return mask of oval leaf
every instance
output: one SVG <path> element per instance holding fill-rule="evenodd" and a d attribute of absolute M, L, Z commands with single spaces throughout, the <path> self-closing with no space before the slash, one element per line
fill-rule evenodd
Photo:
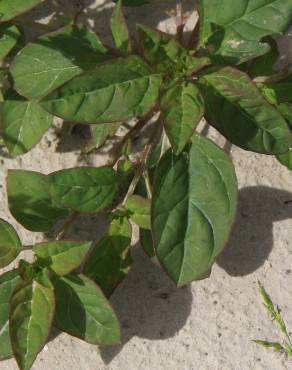
<path fill-rule="evenodd" d="M 75 78 L 43 99 L 42 103 L 43 107 L 51 113 L 64 119 L 88 124 L 113 122 L 126 120 L 138 116 L 142 116 L 148 112 L 157 100 L 161 81 L 161 76 L 152 72 L 150 68 L 145 64 L 141 58 L 134 56 L 123 59 L 118 59 L 108 63 L 101 65 L 94 70 Z"/>
<path fill-rule="evenodd" d="M 97 212 L 111 204 L 117 192 L 120 177 L 112 168 L 108 167 L 93 168 L 89 167 L 82 167 L 63 170 L 50 174 L 49 177 L 51 183 L 51 187 L 50 191 L 53 198 L 57 204 L 82 212 Z"/>
<path fill-rule="evenodd" d="M 55 309 L 55 300 L 53 291 L 51 288 L 44 286 L 37 281 L 33 281 L 30 283 L 24 283 L 17 287 L 11 298 L 10 305 L 11 309 L 10 316 L 10 333 L 11 341 L 15 358 L 21 370 L 29 370 L 31 367 L 37 355 L 41 350 L 45 344 L 50 331 Z"/>
<path fill-rule="evenodd" d="M 122 8 L 122 4 L 121 0 L 119 0 L 116 5 L 114 9 L 113 14 L 111 18 L 111 30 L 114 42 L 117 49 L 126 54 L 127 54 L 131 53 L 132 49 L 130 37 L 129 32 Z"/>
<path fill-rule="evenodd" d="M 34 246 L 33 250 L 35 254 L 38 258 L 38 262 L 43 266 L 48 267 L 52 270 L 58 275 L 62 276 L 67 274 L 81 265 L 83 261 L 88 253 L 91 247 L 92 242 L 65 241 L 58 241 L 54 242 L 50 242 L 40 243 Z"/>
<path fill-rule="evenodd" d="M 265 154 L 279 154 L 287 152 L 292 145 L 292 135 L 286 122 L 282 115 L 278 112 L 276 108 L 269 104 L 254 84 L 246 74 L 240 71 L 230 67 L 226 67 L 219 70 L 205 74 L 199 80 L 206 106 L 206 119 L 213 125 L 232 143 L 244 149 Z"/>
<path fill-rule="evenodd" d="M 12 0 L 1 0 L 0 3 L 0 22 L 5 22 L 31 9 L 42 2 L 44 1 L 42 0 L 16 0 L 10 1 Z"/>
<path fill-rule="evenodd" d="M 21 283 L 22 280 L 19 275 L 17 269 L 9 271 L 0 276 L 0 360 L 3 360 L 12 357 L 13 355 L 9 333 L 9 318 L 10 306 L 9 304 L 11 296 L 16 286 Z"/>
<path fill-rule="evenodd" d="M 185 82 L 179 85 L 175 85 L 166 91 L 161 100 L 161 107 L 163 123 L 170 142 L 174 150 L 175 154 L 179 154 L 183 150 L 201 119 L 204 113 L 204 101 L 197 87 L 192 83 Z"/>
<path fill-rule="evenodd" d="M 132 233 L 132 226 L 126 218 L 119 218 L 112 221 L 107 233 L 97 244 L 90 255 L 83 269 L 85 275 L 92 279 L 99 285 L 106 296 L 109 297 L 128 273 L 132 264 L 132 259 L 130 253 L 130 249 Z"/>
<path fill-rule="evenodd" d="M 18 29 L 15 25 L 8 24 L 4 23 L 6 24 L 0 24 L 0 61 L 4 59 L 7 55 L 13 48 L 16 44 L 20 36 L 20 32 Z"/>
<path fill-rule="evenodd" d="M 5 97 L 5 101 L 2 110 L 2 119 L 3 137 L 5 144 L 12 155 L 17 155 L 24 154 L 37 144 L 43 135 L 48 130 L 54 118 L 49 114 L 36 102 L 25 100 L 11 90 Z"/>
<path fill-rule="evenodd" d="M 35 172 L 19 170 L 9 170 L 8 172 L 7 183 L 8 201 L 10 211 L 17 221 L 29 230 L 47 232 L 61 219 L 68 215 L 68 210 L 54 204 L 49 192 L 49 182 L 47 177 L 39 173 Z"/>
<path fill-rule="evenodd" d="M 243 0 L 235 2 L 232 0 L 221 0 L 219 5 L 217 0 L 200 0 L 200 5 L 199 9 L 200 17 L 200 46 L 204 46 L 216 56 L 218 60 L 227 63 L 238 63 L 246 61 L 256 56 L 264 54 L 269 51 L 269 45 L 261 42 L 261 39 L 266 36 L 284 32 L 291 25 L 292 9 L 292 2 L 289 0 L 276 0 L 272 1 L 268 0 Z"/>
<path fill-rule="evenodd" d="M 202 137 L 194 136 L 189 153 L 184 152 L 178 156 L 174 156 L 171 151 L 167 152 L 159 163 L 155 177 L 152 210 L 152 229 L 156 254 L 160 262 L 169 275 L 179 286 L 201 278 L 208 272 L 212 265 L 216 256 L 221 252 L 227 240 L 235 214 L 237 184 L 233 166 L 227 155 L 213 143 Z"/>
<path fill-rule="evenodd" d="M 17 257 L 21 250 L 22 245 L 18 235 L 14 228 L 7 222 L 0 218 L 0 268 L 4 267 L 8 265 Z"/>
<path fill-rule="evenodd" d="M 111 306 L 101 291 L 95 283 L 83 275 L 71 275 L 65 277 L 56 279 L 54 283 L 57 304 L 56 308 L 55 325 L 61 330 L 69 334 L 84 340 L 90 343 L 106 345 L 114 344 L 120 341 L 120 329 L 118 320 Z"/>
<path fill-rule="evenodd" d="M 97 36 L 84 27 L 69 26 L 45 36 L 39 38 L 36 42 L 28 44 L 18 53 L 13 62 L 10 71 L 14 80 L 14 87 L 19 94 L 31 99 L 35 99 L 46 95 L 74 77 L 95 66 L 99 63 L 109 58 L 108 51 L 101 43 Z"/>

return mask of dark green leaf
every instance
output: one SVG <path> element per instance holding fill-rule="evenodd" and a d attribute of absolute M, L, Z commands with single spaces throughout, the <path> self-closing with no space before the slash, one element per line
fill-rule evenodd
<path fill-rule="evenodd" d="M 236 177 L 232 163 L 225 153 L 209 140 L 199 136 L 194 136 L 188 153 L 184 152 L 178 156 L 174 156 L 171 150 L 164 155 L 157 168 L 153 189 L 152 218 L 152 230 L 156 254 L 161 264 L 174 281 L 179 285 L 187 284 L 193 280 L 202 278 L 210 269 L 216 257 L 222 250 L 228 238 L 235 214 L 237 191 Z"/>
<path fill-rule="evenodd" d="M 106 235 L 99 241 L 89 257 L 84 267 L 84 273 L 98 284 L 101 288 L 106 296 L 110 296 L 117 286 L 122 281 L 129 271 L 132 263 L 131 255 L 129 250 L 130 248 L 132 233 L 132 226 L 126 218 L 119 218 L 114 220 L 113 220 Z"/>
<path fill-rule="evenodd" d="M 204 101 L 197 87 L 192 83 L 185 82 L 179 85 L 175 85 L 166 91 L 161 100 L 161 107 L 163 123 L 170 142 L 174 150 L 175 154 L 179 154 L 183 150 L 201 119 L 204 113 Z"/>
<path fill-rule="evenodd" d="M 199 79 L 199 81 L 206 105 L 206 119 L 213 125 L 232 143 L 244 149 L 266 154 L 279 154 L 287 152 L 292 145 L 292 135 L 287 124 L 281 114 L 271 105 L 266 100 L 246 74 L 230 67 L 226 67 L 219 70 L 207 73 Z"/>
<path fill-rule="evenodd" d="M 201 0 L 199 12 L 200 14 L 200 46 L 206 48 L 217 57 L 217 61 L 231 63 L 239 63 L 264 54 L 269 51 L 269 45 L 260 41 L 263 37 L 284 32 L 291 25 L 292 9 L 292 4 L 291 0 L 243 0 L 239 1 L 229 0 L 221 0 L 219 5 L 218 0 Z"/>
<path fill-rule="evenodd" d="M 249 76 L 253 78 L 260 76 L 270 76 L 274 74 L 275 72 L 274 68 L 279 56 L 278 46 L 276 41 L 270 37 L 268 37 L 266 41 L 269 45 L 271 49 L 265 54 L 255 59 L 252 63 L 248 71 Z"/>
<path fill-rule="evenodd" d="M 142 59 L 136 56 L 132 56 L 124 59 L 117 59 L 113 61 L 99 66 L 95 69 L 78 77 L 75 78 L 45 98 L 42 103 L 45 109 L 55 115 L 68 120 L 91 124 L 96 123 L 103 123 L 121 121 L 132 118 L 136 116 L 142 116 L 147 113 L 157 100 L 161 81 L 161 76 L 152 72 L 150 68 L 144 63 Z"/>
<path fill-rule="evenodd" d="M 26 100 L 18 95 L 14 91 L 10 91 L 5 97 L 5 101 L 2 110 L 2 117 L 3 139 L 10 153 L 15 156 L 26 153 L 28 151 L 37 144 L 43 135 L 50 126 L 54 118 L 49 114 L 36 102 Z"/>
<path fill-rule="evenodd" d="M 151 204 L 149 200 L 138 195 L 131 195 L 127 200 L 124 206 L 130 213 L 130 219 L 139 226 L 145 229 L 150 229 L 151 227 L 150 216 L 150 208 Z"/>
<path fill-rule="evenodd" d="M 150 230 L 147 230 L 140 228 L 140 243 L 142 247 L 142 248 L 146 254 L 154 263 L 159 264 L 158 260 L 156 256 L 152 238 L 152 235 Z"/>
<path fill-rule="evenodd" d="M 53 201 L 50 195 L 50 188 L 48 178 L 40 173 L 20 170 L 9 170 L 8 173 L 7 183 L 8 199 L 10 211 L 17 221 L 30 231 L 41 231 L 45 232 L 50 230 L 55 225 L 57 221 L 67 216 L 68 210 L 63 208 L 59 205 L 53 204 Z"/>
<path fill-rule="evenodd" d="M 122 53 L 127 54 L 131 53 L 132 49 L 130 37 L 129 32 L 122 8 L 122 4 L 121 0 L 119 0 L 116 5 L 111 19 L 111 29 L 115 45 Z"/>
<path fill-rule="evenodd" d="M 87 30 L 85 27 L 79 28 L 75 26 L 68 26 L 53 33 L 39 38 L 36 42 L 28 44 L 25 48 L 18 53 L 11 67 L 11 73 L 14 80 L 14 88 L 22 95 L 28 98 L 37 98 L 45 96 L 74 77 L 95 66 L 99 63 L 109 58 L 108 52 L 95 34 Z"/>
<path fill-rule="evenodd" d="M 13 356 L 13 353 L 9 333 L 9 316 L 10 308 L 9 303 L 12 293 L 17 285 L 22 281 L 19 275 L 16 269 L 5 273 L 0 276 L 0 360 L 3 360 Z"/>
<path fill-rule="evenodd" d="M 4 59 L 7 55 L 13 48 L 16 44 L 20 36 L 20 32 L 16 26 L 11 24 L 3 23 L 5 24 L 0 24 L 0 61 Z M 0 9 L 1 7 L 1 2 L 0 4 Z"/>
<path fill-rule="evenodd" d="M 101 291 L 95 283 L 83 275 L 68 275 L 68 276 L 56 279 L 54 282 L 57 305 L 56 310 L 55 324 L 59 329 L 79 338 L 91 343 L 105 345 L 114 344 L 120 341 L 120 329 L 118 320 L 113 310 Z"/>
<path fill-rule="evenodd" d="M 52 173 L 48 176 L 51 184 L 50 192 L 56 204 L 82 212 L 97 212 L 105 208 L 111 204 L 117 192 L 120 179 L 119 175 L 110 167 L 102 167 L 98 168 L 88 167 L 75 168 L 63 170 Z"/>
<path fill-rule="evenodd" d="M 83 261 L 88 253 L 91 247 L 92 242 L 64 241 L 58 241 L 54 242 L 47 242 L 38 244 L 34 246 L 33 250 L 35 254 L 38 258 L 39 263 L 43 266 L 49 267 L 52 270 L 58 275 L 62 276 L 68 274 L 81 265 Z"/>
<path fill-rule="evenodd" d="M 0 22 L 5 22 L 29 10 L 44 1 L 42 0 L 1 0 L 0 3 Z"/>
<path fill-rule="evenodd" d="M 46 343 L 50 331 L 55 309 L 55 301 L 53 289 L 43 285 L 36 280 L 29 283 L 23 283 L 16 288 L 10 300 L 10 333 L 11 341 L 15 358 L 21 370 L 29 370 L 38 354 Z"/>
<path fill-rule="evenodd" d="M 164 132 L 163 132 L 161 136 L 161 138 L 159 142 L 152 150 L 149 156 L 147 161 L 147 165 L 150 169 L 155 167 L 164 153 L 170 148 L 170 144 L 168 139 Z"/>
<path fill-rule="evenodd" d="M 14 228 L 7 222 L 0 218 L 0 268 L 4 267 L 8 265 L 17 257 L 21 250 L 22 245 L 18 235 Z"/>

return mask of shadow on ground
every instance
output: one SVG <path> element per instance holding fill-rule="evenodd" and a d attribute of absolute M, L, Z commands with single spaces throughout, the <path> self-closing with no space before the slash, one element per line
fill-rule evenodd
<path fill-rule="evenodd" d="M 273 222 L 279 221 L 292 218 L 292 193 L 285 191 L 263 186 L 257 186 L 253 187 L 247 187 L 240 190 L 239 194 L 237 216 L 229 241 L 225 249 L 216 262 L 231 276 L 242 276 L 250 274 L 258 269 L 268 258 L 273 246 Z"/>
<path fill-rule="evenodd" d="M 109 363 L 123 348 L 123 346 L 135 336 L 142 338 L 153 340 L 161 340 L 173 337 L 183 328 L 190 314 L 193 299 L 190 286 L 179 289 L 171 282 L 162 269 L 151 262 L 151 261 L 138 246 L 133 248 L 133 254 L 134 262 L 132 270 L 122 284 L 118 287 L 111 300 L 121 324 L 122 334 L 122 344 L 109 347 L 101 347 L 100 351 L 102 358 L 105 363 Z"/>

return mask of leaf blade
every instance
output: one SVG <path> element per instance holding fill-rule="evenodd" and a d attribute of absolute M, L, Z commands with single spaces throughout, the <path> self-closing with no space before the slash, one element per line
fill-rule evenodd
<path fill-rule="evenodd" d="M 0 219 L 0 269 L 8 265 L 17 257 L 21 250 L 22 246 L 21 242 L 17 233 L 13 227 L 9 223 L 2 219 Z"/>

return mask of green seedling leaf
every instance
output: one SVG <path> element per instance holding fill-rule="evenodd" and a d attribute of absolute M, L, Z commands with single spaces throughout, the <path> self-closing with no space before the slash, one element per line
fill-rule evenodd
<path fill-rule="evenodd" d="M 153 188 L 152 213 L 152 230 L 155 249 L 159 261 L 170 276 L 178 285 L 183 285 L 203 277 L 210 269 L 216 257 L 222 250 L 228 238 L 235 214 L 237 191 L 236 177 L 232 163 L 225 153 L 209 140 L 199 136 L 194 136 L 189 151 L 176 156 L 170 150 L 163 156 L 157 168 Z"/>
<path fill-rule="evenodd" d="M 19 170 L 9 170 L 8 172 L 7 183 L 8 201 L 10 211 L 17 221 L 27 229 L 33 231 L 40 231 L 45 232 L 50 231 L 53 226 L 61 219 L 68 215 L 68 210 L 54 203 L 50 194 L 50 184 L 47 177 L 39 173 L 35 172 Z"/>
<path fill-rule="evenodd" d="M 43 99 L 42 103 L 43 107 L 51 113 L 64 119 L 76 122 L 87 123 L 91 124 L 98 123 L 117 122 L 129 119 L 138 116 L 142 116 L 147 113 L 157 100 L 161 81 L 161 76 L 155 73 L 144 63 L 142 59 L 136 56 L 132 56 L 124 59 L 120 58 L 108 63 L 103 64 L 91 71 L 75 78 Z"/>
<path fill-rule="evenodd" d="M 93 125 L 90 126 L 92 138 L 91 143 L 92 146 L 98 149 L 99 148 L 104 144 L 108 137 L 109 137 L 115 134 L 118 129 L 120 125 L 119 121 L 118 123 L 109 123 Z"/>
<path fill-rule="evenodd" d="M 127 174 L 133 170 L 134 166 L 134 165 L 131 161 L 127 159 L 122 159 L 124 160 L 120 160 L 117 164 L 117 169 L 118 173 L 123 174 Z"/>
<path fill-rule="evenodd" d="M 31 9 L 44 1 L 42 0 L 12 0 L 14 1 L 8 0 L 1 0 L 0 3 L 0 22 L 5 22 Z"/>
<path fill-rule="evenodd" d="M 74 77 L 104 61 L 110 57 L 107 50 L 101 43 L 99 39 L 95 34 L 83 27 L 67 26 L 51 34 L 41 37 L 35 43 L 30 43 L 21 50 L 15 58 L 10 70 L 14 81 L 14 87 L 19 94 L 31 99 L 39 98 L 48 94 Z"/>
<path fill-rule="evenodd" d="M 113 38 L 116 48 L 125 54 L 129 54 L 132 52 L 132 48 L 131 43 L 129 32 L 122 8 L 122 2 L 123 1 L 119 0 L 116 6 L 115 6 L 111 20 L 111 30 Z"/>
<path fill-rule="evenodd" d="M 147 164 L 148 168 L 152 169 L 152 168 L 156 167 L 156 166 L 164 153 L 170 148 L 170 144 L 168 139 L 164 131 L 163 131 L 159 142 L 152 150 L 147 160 Z"/>
<path fill-rule="evenodd" d="M 117 192 L 120 180 L 120 176 L 112 168 L 108 167 L 92 168 L 94 167 L 81 167 L 79 168 L 75 168 L 63 170 L 52 173 L 48 176 L 51 184 L 50 193 L 55 202 L 65 208 L 66 207 L 81 212 L 97 212 L 105 208 L 111 204 Z"/>
<path fill-rule="evenodd" d="M 136 224 L 141 227 L 145 229 L 151 229 L 150 214 L 150 210 L 151 204 L 150 200 L 144 198 L 138 195 L 131 195 L 127 200 L 124 206 L 129 212 L 130 214 L 130 219 Z"/>
<path fill-rule="evenodd" d="M 0 269 L 8 265 L 17 257 L 20 252 L 22 247 L 21 242 L 17 233 L 13 227 L 7 222 L 0 218 Z"/>
<path fill-rule="evenodd" d="M 18 284 L 20 284 L 22 280 L 19 275 L 16 269 L 5 273 L 0 276 L 0 360 L 3 360 L 12 357 L 13 355 L 9 333 L 9 316 L 10 308 L 9 303 L 12 293 Z"/>
<path fill-rule="evenodd" d="M 54 118 L 48 113 L 36 102 L 27 100 L 17 95 L 14 91 L 10 91 L 6 96 L 2 110 L 2 117 L 3 139 L 11 155 L 17 156 L 26 153 L 37 144 L 43 135 L 51 125 Z"/>
<path fill-rule="evenodd" d="M 270 51 L 254 60 L 251 65 L 248 69 L 248 73 L 251 78 L 254 78 L 260 76 L 270 76 L 274 74 L 275 72 L 274 68 L 279 57 L 279 52 L 277 43 L 273 38 L 269 37 L 268 37 L 264 40 L 268 43 L 270 47 Z"/>
<path fill-rule="evenodd" d="M 219 70 L 205 74 L 199 80 L 206 106 L 206 119 L 216 128 L 232 143 L 244 149 L 265 154 L 281 154 L 287 152 L 292 145 L 292 135 L 285 120 L 275 107 L 269 104 L 246 74 L 240 71 L 230 67 L 225 67 Z"/>
<path fill-rule="evenodd" d="M 24 281 L 28 283 L 32 282 L 40 273 L 42 269 L 36 262 L 34 263 L 30 263 L 25 260 L 20 259 L 18 266 L 18 270 L 19 274 Z"/>
<path fill-rule="evenodd" d="M 161 107 L 163 123 L 170 142 L 175 154 L 180 154 L 188 142 L 196 127 L 200 121 L 204 113 L 204 101 L 197 87 L 192 83 L 185 82 L 179 85 L 175 85 L 166 91 L 161 100 Z"/>
<path fill-rule="evenodd" d="M 272 348 L 276 350 L 276 351 L 280 351 L 284 350 L 283 346 L 280 343 L 276 342 L 272 342 L 260 340 L 253 340 L 253 342 L 255 342 L 257 344 L 267 348 Z"/>
<path fill-rule="evenodd" d="M 81 265 L 83 261 L 87 255 L 91 247 L 91 242 L 63 241 L 58 241 L 52 242 L 41 243 L 34 246 L 33 250 L 38 259 L 38 263 L 49 268 L 54 271 L 57 275 L 62 276 L 68 274 Z"/>
<path fill-rule="evenodd" d="M 29 283 L 24 283 L 18 286 L 14 291 L 10 301 L 10 334 L 14 355 L 20 369 L 23 370 L 29 370 L 38 354 L 45 344 L 50 332 L 55 310 L 55 301 L 53 289 L 43 285 L 36 280 Z"/>
<path fill-rule="evenodd" d="M 263 37 L 281 33 L 287 30 L 291 23 L 292 11 L 292 1 L 278 0 L 273 1 L 265 0 L 243 0 L 239 2 L 234 2 L 234 0 L 222 0 L 219 7 L 217 0 L 201 0 L 199 8 L 200 22 L 200 39 L 199 43 L 200 47 L 204 47 L 212 54 L 212 58 L 217 62 L 229 63 L 240 63 L 251 59 L 257 56 L 262 55 L 269 51 L 269 45 L 261 41 Z"/>
<path fill-rule="evenodd" d="M 111 306 L 97 285 L 92 281 L 83 275 L 71 275 L 61 278 L 57 278 L 54 282 L 55 291 L 57 304 L 56 308 L 55 325 L 61 330 L 69 334 L 94 344 L 107 345 L 114 344 L 120 341 L 120 329 L 118 320 Z"/>
<path fill-rule="evenodd" d="M 129 271 L 132 263 L 132 259 L 130 253 L 130 249 L 132 233 L 132 226 L 126 218 L 117 218 L 112 221 L 107 233 L 97 244 L 90 255 L 84 267 L 84 274 L 96 282 L 101 288 L 106 296 L 109 297 L 124 278 Z"/>
<path fill-rule="evenodd" d="M 0 61 L 3 60 L 14 47 L 17 43 L 17 42 L 20 37 L 20 32 L 16 26 L 7 23 L 3 23 L 1 24 L 0 25 Z M 0 4 L 0 9 L 1 7 L 1 2 Z"/>

